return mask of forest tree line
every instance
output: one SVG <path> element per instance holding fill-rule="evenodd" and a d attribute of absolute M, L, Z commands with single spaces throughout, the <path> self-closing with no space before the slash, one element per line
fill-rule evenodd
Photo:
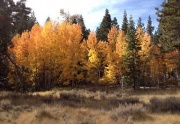
<path fill-rule="evenodd" d="M 179 3 L 175 0 L 169 0 L 162 3 L 162 9 L 160 10 L 156 7 L 159 24 L 159 28 L 154 32 L 154 28 L 152 25 L 151 17 L 149 15 L 147 26 L 145 27 L 140 17 L 136 26 L 132 16 L 128 19 L 126 11 L 124 11 L 123 23 L 120 27 L 115 16 L 112 20 L 108 9 L 105 10 L 105 14 L 100 25 L 97 28 L 95 32 L 88 29 L 86 29 L 82 15 L 70 15 L 61 10 L 60 13 L 64 18 L 63 22 L 59 22 L 53 21 L 48 18 L 44 26 L 40 26 L 37 22 L 34 16 L 30 16 L 31 11 L 25 14 L 24 18 L 29 18 L 33 24 L 31 29 L 24 25 L 25 29 L 26 30 L 18 31 L 22 26 L 20 24 L 18 28 L 13 26 L 11 21 L 16 19 L 20 12 L 13 13 L 14 9 L 8 18 L 10 19 L 9 25 L 13 30 L 7 30 L 6 35 L 2 35 L 0 47 L 1 52 L 0 57 L 1 67 L 0 82 L 7 83 L 11 89 L 27 91 L 28 90 L 38 90 L 49 89 L 55 87 L 67 85 L 73 86 L 93 84 L 94 85 L 109 85 L 120 84 L 131 86 L 135 89 L 139 89 L 141 86 L 156 87 L 170 85 L 177 85 L 180 79 L 179 75 L 180 73 L 180 34 L 180 22 L 179 15 L 180 17 Z M 25 0 L 22 0 L 12 5 L 17 7 L 22 4 L 25 9 Z M 4 33 L 2 20 L 8 15 L 6 14 L 0 21 L 0 29 L 0 33 Z M 3 4 L 7 3 L 7 11 L 12 0 L 3 0 Z M 22 24 L 31 24 L 26 21 Z M 19 18 L 14 22 L 18 22 Z M 24 10 L 31 10 L 30 8 Z"/>

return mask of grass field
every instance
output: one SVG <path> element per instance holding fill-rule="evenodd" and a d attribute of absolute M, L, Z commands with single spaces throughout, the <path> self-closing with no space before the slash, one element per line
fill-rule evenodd
<path fill-rule="evenodd" d="M 180 124 L 180 90 L 176 89 L 164 90 L 148 90 L 134 91 L 130 89 L 126 90 L 122 92 L 120 88 L 112 88 L 108 90 L 84 89 L 53 89 L 52 91 L 40 92 L 28 93 L 24 94 L 20 93 L 3 91 L 0 92 L 0 124 L 153 124 Z"/>

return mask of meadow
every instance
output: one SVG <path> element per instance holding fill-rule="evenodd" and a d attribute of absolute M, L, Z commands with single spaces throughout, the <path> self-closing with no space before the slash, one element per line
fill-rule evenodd
<path fill-rule="evenodd" d="M 128 124 L 180 124 L 180 92 L 178 89 L 154 90 L 141 90 L 135 91 L 131 89 L 109 88 L 59 88 L 49 91 L 39 92 L 23 93 L 4 91 L 0 91 L 0 124 L 65 124 Z"/>

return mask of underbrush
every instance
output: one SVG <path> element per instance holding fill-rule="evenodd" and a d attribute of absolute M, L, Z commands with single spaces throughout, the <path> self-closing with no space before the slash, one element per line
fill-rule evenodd
<path fill-rule="evenodd" d="M 116 92 L 92 91 L 82 89 L 78 90 L 73 89 L 71 90 L 52 91 L 44 92 L 28 93 L 6 92 L 0 92 L 0 119 L 3 123 L 7 123 L 9 121 L 18 123 L 20 118 L 24 118 L 25 122 L 27 118 L 30 123 L 38 123 L 42 124 L 53 123 L 57 123 L 61 121 L 63 123 L 90 123 L 95 124 L 102 123 L 106 124 L 113 123 L 111 124 L 128 123 L 140 122 L 146 123 L 146 121 L 153 122 L 151 121 L 156 121 L 156 114 L 159 118 L 164 115 L 173 113 L 179 115 L 180 111 L 180 97 L 176 96 L 177 97 L 161 96 L 159 95 L 155 97 L 146 95 L 142 96 L 134 95 L 127 95 L 123 96 L 120 92 L 114 91 Z M 148 102 L 142 100 L 145 96 Z M 175 118 L 171 117 L 174 123 Z"/>
<path fill-rule="evenodd" d="M 111 116 L 110 114 L 111 119 L 115 121 L 118 120 L 119 116 L 120 117 L 126 118 L 131 116 L 132 118 L 130 119 L 135 119 L 135 118 L 137 119 L 137 117 L 140 117 L 140 118 L 138 118 L 138 121 L 141 117 L 141 120 L 144 116 L 145 117 L 146 114 L 145 111 L 146 113 L 145 109 L 142 104 L 133 104 L 129 105 L 120 105 L 116 108 L 112 110 L 114 111 L 111 111 Z"/>
<path fill-rule="evenodd" d="M 4 108 L 9 109 L 13 106 L 40 106 L 43 104 L 52 105 L 57 104 L 65 106 L 76 107 L 74 108 L 79 108 L 83 107 L 83 108 L 102 109 L 109 110 L 119 106 L 119 105 L 134 104 L 140 103 L 139 99 L 136 97 L 127 97 L 125 98 L 119 97 L 118 98 L 116 94 L 111 94 L 107 95 L 103 92 L 95 92 L 97 93 L 90 92 L 84 93 L 84 95 L 82 91 L 76 91 L 80 93 L 76 93 L 75 91 L 71 91 L 67 92 L 60 92 L 59 95 L 60 93 L 59 97 L 55 96 L 52 95 L 52 94 L 44 96 L 38 95 L 27 94 L 17 93 L 12 93 L 12 92 L 4 94 L 5 95 L 0 95 L 0 101 L 1 101 L 0 104 L 3 104 L 4 107 Z M 3 101 L 8 103 L 5 105 L 7 103 L 1 103 Z"/>
<path fill-rule="evenodd" d="M 121 105 L 134 104 L 140 103 L 139 99 L 134 97 L 125 98 L 111 97 L 106 97 L 102 95 L 101 97 L 97 98 L 96 97 L 96 96 L 87 97 L 80 95 L 76 94 L 66 93 L 65 92 L 60 94 L 60 101 L 62 105 L 74 107 L 78 107 L 78 108 L 80 107 L 96 109 L 102 109 L 109 110 L 119 106 L 121 103 Z"/>
<path fill-rule="evenodd" d="M 36 115 L 36 118 L 40 120 L 42 120 L 46 118 L 51 119 L 56 119 L 50 112 L 44 109 L 43 109 L 39 111 L 38 111 Z"/>
<path fill-rule="evenodd" d="M 161 113 L 165 112 L 176 113 L 180 113 L 180 97 L 168 97 L 163 99 L 154 97 L 151 99 L 150 98 L 150 103 L 149 107 L 150 111 L 155 112 L 161 112 Z"/>

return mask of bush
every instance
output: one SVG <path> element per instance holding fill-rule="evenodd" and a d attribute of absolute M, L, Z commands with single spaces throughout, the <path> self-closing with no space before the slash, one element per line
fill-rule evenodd
<path fill-rule="evenodd" d="M 9 109 L 13 109 L 12 108 L 10 100 L 6 99 L 2 100 L 0 100 L 0 108 L 1 108 L 6 111 L 11 110 Z"/>
<path fill-rule="evenodd" d="M 45 118 L 51 119 L 55 119 L 51 113 L 46 110 L 39 110 L 41 111 L 37 112 L 36 118 L 40 119 L 41 120 Z"/>
<path fill-rule="evenodd" d="M 155 97 L 150 100 L 150 104 L 149 107 L 152 112 L 168 112 L 175 113 L 180 112 L 180 98 L 173 97 L 169 97 L 164 99 L 159 99 Z"/>
<path fill-rule="evenodd" d="M 61 93 L 60 95 L 60 99 L 63 100 L 65 100 L 77 102 L 81 102 L 81 99 L 85 98 L 83 97 L 82 97 L 79 95 L 68 93 Z"/>
<path fill-rule="evenodd" d="M 123 104 L 136 104 L 140 102 L 139 99 L 139 98 L 134 97 L 130 97 L 128 98 L 124 98 L 120 100 L 120 103 Z"/>
<path fill-rule="evenodd" d="M 136 115 L 141 115 L 145 114 L 145 109 L 144 109 L 142 104 L 135 104 L 133 105 L 124 105 L 126 106 L 121 105 L 117 108 L 113 109 L 112 112 L 111 116 L 110 116 L 112 120 L 116 120 L 121 116 L 136 116 L 134 115 L 138 116 Z"/>

